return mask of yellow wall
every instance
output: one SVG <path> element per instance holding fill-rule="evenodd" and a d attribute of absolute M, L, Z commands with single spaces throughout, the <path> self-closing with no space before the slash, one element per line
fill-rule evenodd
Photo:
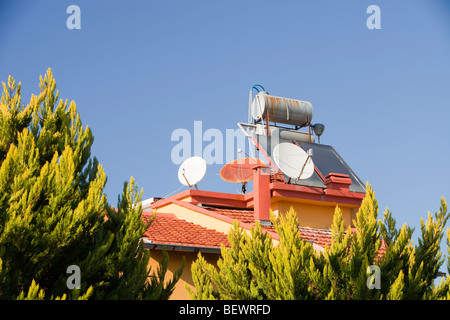
<path fill-rule="evenodd" d="M 182 257 L 185 256 L 186 262 L 182 275 L 175 287 L 175 288 L 169 300 L 182 300 L 191 299 L 185 287 L 186 284 L 195 291 L 195 288 L 192 280 L 191 265 L 197 259 L 198 253 L 186 252 L 168 251 L 169 259 L 168 269 L 166 274 L 165 281 L 169 281 L 173 276 L 173 271 L 177 270 L 181 265 Z M 161 258 L 162 250 L 151 250 L 151 256 L 149 266 L 153 272 L 156 272 Z M 219 255 L 220 254 L 202 253 L 202 255 L 206 261 L 216 266 Z"/>
<path fill-rule="evenodd" d="M 298 218 L 300 227 L 306 227 L 324 229 L 328 229 L 331 227 L 336 206 L 335 204 L 324 205 L 324 202 L 319 205 L 311 201 L 300 202 L 284 201 L 277 201 L 272 204 L 271 208 L 275 215 L 283 214 L 287 212 L 292 208 L 296 211 Z M 352 219 L 355 219 L 357 209 L 350 207 L 342 207 L 340 206 L 346 226 L 352 225 Z"/>

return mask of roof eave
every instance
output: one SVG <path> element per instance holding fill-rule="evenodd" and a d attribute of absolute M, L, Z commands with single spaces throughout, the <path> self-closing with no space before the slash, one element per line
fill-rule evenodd
<path fill-rule="evenodd" d="M 169 244 L 161 243 L 145 242 L 144 240 L 144 248 L 150 250 L 163 250 L 164 247 L 167 251 L 186 252 L 199 253 L 197 252 L 206 253 L 220 254 L 222 248 L 218 247 L 213 247 L 193 246 L 187 245 Z"/>

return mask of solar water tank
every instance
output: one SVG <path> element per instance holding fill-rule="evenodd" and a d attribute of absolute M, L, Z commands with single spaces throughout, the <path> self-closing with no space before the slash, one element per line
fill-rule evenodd
<path fill-rule="evenodd" d="M 273 122 L 293 125 L 302 127 L 311 122 L 313 111 L 312 105 L 309 101 L 305 101 L 269 95 L 267 92 L 260 92 L 254 97 L 251 107 L 251 112 L 252 116 L 256 121 L 267 120 L 267 113 L 268 111 L 269 121 Z"/>

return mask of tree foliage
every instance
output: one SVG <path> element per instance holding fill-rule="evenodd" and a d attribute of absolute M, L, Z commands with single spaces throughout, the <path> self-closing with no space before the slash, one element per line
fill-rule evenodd
<path fill-rule="evenodd" d="M 331 228 L 331 244 L 322 251 L 315 250 L 312 244 L 300 238 L 297 214 L 292 210 L 277 218 L 271 214 L 271 221 L 280 240 L 276 245 L 257 221 L 249 234 L 244 231 L 236 220 L 228 236 L 231 248 L 222 247 L 221 254 L 216 267 L 208 262 L 199 254 L 197 261 L 192 264 L 192 273 L 195 290 L 188 290 L 193 299 L 330 299 L 346 300 L 350 299 L 373 300 L 386 299 L 390 300 L 450 299 L 450 278 L 448 274 L 435 286 L 439 269 L 445 262 L 439 247 L 444 234 L 444 228 L 449 217 L 446 201 L 442 197 L 439 211 L 433 215 L 429 214 L 427 222 L 421 221 L 421 235 L 416 246 L 413 245 L 412 237 L 414 230 L 405 224 L 398 229 L 390 211 L 386 209 L 381 220 L 377 220 L 378 214 L 378 205 L 373 189 L 367 184 L 367 192 L 353 222 L 354 228 L 345 225 L 341 210 L 336 207 Z M 379 268 L 379 287 L 374 286 L 375 279 L 371 272 L 372 264 Z M 450 229 L 447 229 L 447 246 L 450 255 Z M 446 264 L 450 275 L 450 258 Z M 384 246 L 384 252 L 379 249 Z"/>
<path fill-rule="evenodd" d="M 167 299 L 180 275 L 176 274 L 168 286 L 163 284 L 168 257 L 164 254 L 161 266 L 166 266 L 157 276 L 150 277 L 149 262 L 149 252 L 144 249 L 141 237 L 148 225 L 142 221 L 141 195 L 133 178 L 126 182 L 115 210 L 109 203 L 103 191 L 106 183 L 106 174 L 96 158 L 91 156 L 91 149 L 94 139 L 89 126 L 83 127 L 75 103 L 61 100 L 50 68 L 44 78 L 40 77 L 40 95 L 32 95 L 29 104 L 22 104 L 21 85 L 10 76 L 7 83 L 3 83 L 3 92 L 0 104 L 0 299 L 66 299 L 147 299 Z M 69 265 L 78 265 L 81 271 L 81 288 L 69 290 L 66 283 L 68 276 L 66 270 Z"/>

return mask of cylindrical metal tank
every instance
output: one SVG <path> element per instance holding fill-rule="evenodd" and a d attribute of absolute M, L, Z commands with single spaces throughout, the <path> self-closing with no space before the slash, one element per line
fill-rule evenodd
<path fill-rule="evenodd" d="M 310 102 L 268 95 L 266 92 L 259 92 L 252 101 L 251 111 L 252 117 L 257 121 L 266 120 L 266 112 L 269 111 L 269 121 L 274 122 L 299 126 L 303 126 L 311 122 L 313 113 L 312 105 Z"/>
<path fill-rule="evenodd" d="M 312 134 L 310 135 L 306 132 L 299 131 L 282 128 L 280 128 L 270 127 L 272 137 L 276 135 L 278 135 L 279 138 L 287 140 L 294 140 L 298 142 L 298 143 L 305 142 L 313 143 L 315 142 L 315 138 Z"/>
<path fill-rule="evenodd" d="M 315 138 L 313 134 L 309 134 L 306 132 L 290 129 L 271 126 L 269 127 L 271 138 L 278 137 L 278 139 L 283 139 L 292 141 L 293 139 L 299 143 L 306 142 L 311 143 L 315 143 Z M 267 131 L 266 127 L 262 125 L 257 123 L 255 133 L 259 135 L 265 135 Z"/>

